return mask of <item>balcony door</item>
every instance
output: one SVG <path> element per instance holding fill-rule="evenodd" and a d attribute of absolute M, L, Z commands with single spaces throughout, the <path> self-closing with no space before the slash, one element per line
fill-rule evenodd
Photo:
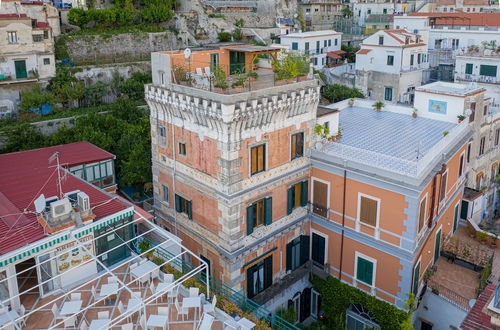
<path fill-rule="evenodd" d="M 26 60 L 19 60 L 18 61 L 14 61 L 15 66 L 16 78 L 16 79 L 20 79 L 27 78 Z"/>
<path fill-rule="evenodd" d="M 230 74 L 243 73 L 245 72 L 245 53 L 242 52 L 230 51 Z"/>

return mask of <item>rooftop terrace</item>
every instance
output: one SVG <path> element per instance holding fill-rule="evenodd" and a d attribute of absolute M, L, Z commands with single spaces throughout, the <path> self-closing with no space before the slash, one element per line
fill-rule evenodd
<path fill-rule="evenodd" d="M 439 93 L 457 96 L 466 96 L 474 94 L 482 90 L 482 88 L 477 86 L 473 85 L 460 84 L 439 81 L 422 86 L 416 88 L 416 91 L 421 91 L 435 93 Z"/>
<path fill-rule="evenodd" d="M 394 173 L 414 177 L 422 174 L 442 157 L 443 153 L 460 139 L 467 130 L 467 124 L 458 124 L 421 117 L 413 118 L 410 114 L 413 109 L 399 106 L 386 106 L 387 110 L 377 112 L 371 106 L 370 101 L 357 99 L 355 105 L 351 107 L 340 102 L 331 106 L 339 108 L 342 137 L 336 141 L 324 143 L 318 150 L 327 157 L 334 158 L 341 162 L 350 161 L 360 164 L 365 168 L 370 166 Z M 316 155 L 312 157 L 320 159 L 325 156 Z M 407 111 L 407 113 L 399 113 L 395 111 Z"/>

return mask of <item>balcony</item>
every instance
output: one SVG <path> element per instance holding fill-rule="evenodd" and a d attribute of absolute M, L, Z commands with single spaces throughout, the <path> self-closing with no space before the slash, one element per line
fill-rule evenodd
<path fill-rule="evenodd" d="M 401 73 L 410 72 L 427 69 L 429 68 L 429 64 L 427 63 L 422 63 L 420 64 L 408 66 L 402 66 L 401 69 Z"/>
<path fill-rule="evenodd" d="M 464 74 L 456 74 L 455 79 L 458 81 L 475 82 L 493 84 L 500 84 L 500 77 L 484 76 L 480 75 Z"/>

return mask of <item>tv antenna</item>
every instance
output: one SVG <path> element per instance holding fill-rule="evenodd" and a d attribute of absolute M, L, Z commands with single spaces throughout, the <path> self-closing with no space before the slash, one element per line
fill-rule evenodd
<path fill-rule="evenodd" d="M 60 166 L 59 156 L 59 152 L 55 152 L 49 159 L 48 161 L 50 165 L 54 160 L 56 160 L 57 180 L 57 187 L 58 193 L 59 191 L 58 197 L 61 198 L 63 197 L 61 181 Z"/>

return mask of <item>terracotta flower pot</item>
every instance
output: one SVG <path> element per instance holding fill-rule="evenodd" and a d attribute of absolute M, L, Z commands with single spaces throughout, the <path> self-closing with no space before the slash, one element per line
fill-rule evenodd
<path fill-rule="evenodd" d="M 417 114 L 416 113 L 412 113 L 412 117 L 415 118 L 417 118 Z"/>

